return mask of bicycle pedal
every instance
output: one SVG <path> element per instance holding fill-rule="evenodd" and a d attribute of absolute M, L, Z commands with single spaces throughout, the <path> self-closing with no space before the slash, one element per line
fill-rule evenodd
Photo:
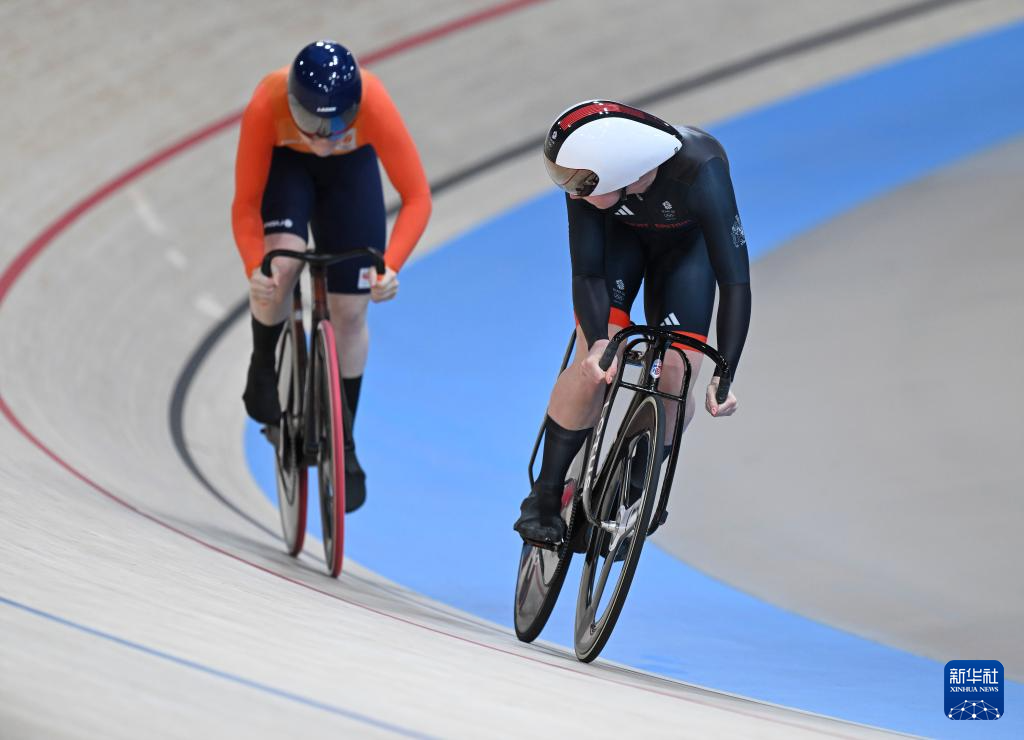
<path fill-rule="evenodd" d="M 533 547 L 540 549 L 548 550 L 553 552 L 557 552 L 563 544 L 563 542 L 554 543 L 552 542 L 524 539 L 525 543 Z"/>

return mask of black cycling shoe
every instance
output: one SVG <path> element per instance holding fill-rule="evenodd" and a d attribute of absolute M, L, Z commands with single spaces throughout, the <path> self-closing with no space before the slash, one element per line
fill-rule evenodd
<path fill-rule="evenodd" d="M 264 367 L 255 365 L 251 359 L 248 371 L 246 387 L 242 397 L 248 414 L 251 418 L 260 423 L 268 425 L 280 425 L 281 409 L 278 394 L 276 373 L 274 367 Z"/>
<path fill-rule="evenodd" d="M 534 490 L 521 502 L 521 515 L 514 525 L 515 529 L 525 541 L 545 545 L 559 545 L 566 537 L 566 525 L 561 516 L 561 492 L 557 489 L 552 492 L 545 492 L 535 485 Z"/>
<path fill-rule="evenodd" d="M 366 499 L 366 475 L 356 457 L 354 448 L 345 448 L 345 513 L 353 512 L 364 504 Z"/>

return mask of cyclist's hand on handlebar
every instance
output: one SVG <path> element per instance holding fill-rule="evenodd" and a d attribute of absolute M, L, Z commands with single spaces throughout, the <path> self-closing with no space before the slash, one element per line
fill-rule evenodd
<path fill-rule="evenodd" d="M 719 417 L 731 416 L 736 410 L 738 403 L 736 396 L 730 391 L 726 401 L 720 405 L 715 398 L 719 384 L 719 379 L 717 376 L 712 378 L 707 390 L 706 397 L 706 409 L 712 416 Z"/>
<path fill-rule="evenodd" d="M 613 382 L 617 372 L 619 359 L 616 355 L 607 371 L 601 369 L 599 364 L 605 349 L 608 344 L 608 340 L 598 340 L 589 351 L 588 355 L 582 363 L 581 371 L 587 380 L 595 384 L 604 383 L 609 384 Z"/>
<path fill-rule="evenodd" d="M 278 273 L 276 268 L 272 262 L 271 268 L 272 276 L 270 277 L 263 275 L 259 266 L 256 267 L 250 280 L 250 294 L 253 300 L 258 304 L 265 305 L 270 303 L 273 298 L 279 283 Z"/>
<path fill-rule="evenodd" d="M 374 271 L 372 274 L 376 279 L 371 286 L 371 299 L 375 302 L 381 302 L 393 299 L 397 293 L 399 285 L 397 274 L 391 267 L 386 267 L 384 275 L 378 277 Z"/>

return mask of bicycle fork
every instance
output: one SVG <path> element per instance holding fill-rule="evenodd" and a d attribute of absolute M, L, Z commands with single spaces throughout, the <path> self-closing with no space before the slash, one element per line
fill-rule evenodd
<path fill-rule="evenodd" d="M 674 428 L 672 449 L 669 456 L 669 464 L 648 535 L 653 533 L 666 517 L 668 495 L 678 459 L 678 443 L 681 436 L 686 403 L 693 367 L 684 353 L 674 345 L 674 338 L 667 338 L 656 344 L 651 344 L 640 361 L 641 375 L 638 384 L 623 381 L 626 360 L 636 345 L 644 342 L 646 338 L 639 338 L 627 346 L 614 383 L 606 398 L 592 438 L 592 446 L 588 453 L 581 493 L 584 513 L 591 524 L 611 534 L 616 545 L 634 527 L 638 514 L 637 501 L 629 507 L 620 506 L 615 519 L 607 521 L 597 518 L 592 510 L 592 493 L 596 484 L 597 466 L 607 421 L 619 387 L 624 386 L 635 391 L 658 396 L 668 401 L 679 404 Z M 660 391 L 658 387 L 665 357 L 669 351 L 675 351 L 683 358 L 684 374 L 681 393 L 677 396 Z M 663 446 L 664 440 L 652 440 L 650 455 Z M 625 472 L 626 476 L 631 472 L 633 457 L 631 453 Z M 629 478 L 625 476 L 623 485 L 628 485 Z"/>

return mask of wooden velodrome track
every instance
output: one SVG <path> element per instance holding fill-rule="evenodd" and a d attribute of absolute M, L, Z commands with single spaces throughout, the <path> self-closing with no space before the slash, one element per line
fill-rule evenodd
<path fill-rule="evenodd" d="M 6 3 L 0 9 L 5 98 L 0 212 L 7 237 L 0 247 L 0 390 L 5 417 L 0 432 L 0 737 L 288 737 L 298 734 L 497 736 L 526 732 L 577 733 L 581 715 L 605 735 L 690 736 L 874 736 L 878 731 L 680 684 L 608 664 L 579 665 L 560 649 L 521 646 L 509 632 L 409 593 L 351 562 L 337 584 L 321 577 L 315 555 L 292 562 L 272 536 L 277 518 L 249 477 L 241 452 L 243 413 L 238 398 L 248 350 L 246 326 L 235 325 L 198 375 L 186 403 L 185 436 L 199 467 L 231 505 L 215 500 L 180 461 L 167 428 L 167 406 L 183 361 L 246 289 L 227 225 L 236 130 L 229 125 L 136 174 L 131 168 L 240 110 L 258 79 L 316 36 L 337 36 L 372 64 L 388 86 L 415 137 L 432 181 L 461 176 L 440 194 L 420 256 L 448 237 L 548 186 L 533 152 L 486 166 L 493 154 L 532 138 L 570 101 L 597 95 L 629 99 L 737 63 L 735 72 L 686 89 L 658 104 L 666 118 L 700 124 L 1021 15 L 1018 2 L 716 2 L 620 4 L 581 2 L 520 3 L 486 14 L 487 3 L 310 2 L 287 8 L 261 1 L 219 3 Z M 866 629 L 865 624 L 796 593 L 773 594 L 774 584 L 736 562 L 710 559 L 717 574 L 763 595 Z M 829 37 L 831 29 L 858 27 L 857 33 Z"/>

